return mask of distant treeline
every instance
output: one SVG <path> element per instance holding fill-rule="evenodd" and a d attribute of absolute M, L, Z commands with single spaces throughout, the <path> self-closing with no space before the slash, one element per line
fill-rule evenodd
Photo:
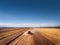
<path fill-rule="evenodd" d="M 60 28 L 60 26 L 58 27 L 0 27 L 1 28 Z"/>

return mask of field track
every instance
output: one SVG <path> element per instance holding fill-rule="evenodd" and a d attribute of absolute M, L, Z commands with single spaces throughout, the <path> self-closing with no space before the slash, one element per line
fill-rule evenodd
<path fill-rule="evenodd" d="M 60 28 L 4 28 L 6 29 L 2 28 L 0 30 L 0 45 L 60 45 Z"/>

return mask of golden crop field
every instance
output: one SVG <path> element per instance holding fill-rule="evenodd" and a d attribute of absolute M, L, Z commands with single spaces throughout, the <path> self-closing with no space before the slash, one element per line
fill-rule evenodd
<path fill-rule="evenodd" d="M 60 45 L 60 28 L 9 28 L 5 29 L 7 28 L 3 29 L 4 28 L 0 29 L 0 45 Z"/>
<path fill-rule="evenodd" d="M 60 28 L 38 28 L 40 29 L 36 29 L 34 30 L 38 30 L 39 33 L 48 39 L 56 45 L 60 45 Z"/>

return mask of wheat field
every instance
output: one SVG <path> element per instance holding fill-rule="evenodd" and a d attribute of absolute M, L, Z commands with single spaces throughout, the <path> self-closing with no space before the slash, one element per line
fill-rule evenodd
<path fill-rule="evenodd" d="M 0 28 L 0 45 L 60 45 L 60 28 Z"/>

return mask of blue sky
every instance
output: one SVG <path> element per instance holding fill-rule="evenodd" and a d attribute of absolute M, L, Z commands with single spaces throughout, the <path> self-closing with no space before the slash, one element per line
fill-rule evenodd
<path fill-rule="evenodd" d="M 60 1 L 58 0 L 0 0 L 0 26 L 21 26 L 22 24 L 23 28 L 25 26 L 37 26 L 35 25 L 40 26 L 54 26 L 58 25 L 56 26 L 60 25 Z"/>

